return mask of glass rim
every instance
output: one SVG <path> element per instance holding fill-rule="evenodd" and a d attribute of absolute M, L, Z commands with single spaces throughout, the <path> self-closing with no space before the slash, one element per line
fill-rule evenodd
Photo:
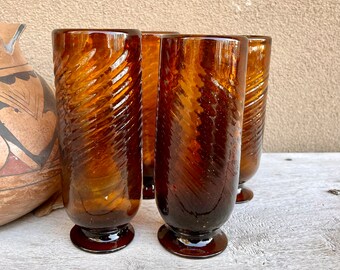
<path fill-rule="evenodd" d="M 176 35 L 180 35 L 180 33 L 175 31 L 141 31 L 142 35 L 145 36 L 165 36 L 170 35 L 168 36 Z"/>
<path fill-rule="evenodd" d="M 232 41 L 246 41 L 248 40 L 247 36 L 243 35 L 219 35 L 195 34 L 179 34 L 177 35 L 164 35 L 163 38 L 178 38 L 182 40 L 210 40 L 223 41 L 227 40 Z"/>
<path fill-rule="evenodd" d="M 244 35 L 250 40 L 255 40 L 270 41 L 271 43 L 272 38 L 271 36 L 259 35 Z"/>
<path fill-rule="evenodd" d="M 121 34 L 134 35 L 141 36 L 141 31 L 137 29 L 128 29 L 100 28 L 61 28 L 59 29 L 55 29 L 52 31 L 52 35 L 61 34 L 85 34 L 83 33 L 92 34 L 96 33 L 107 34 Z"/>

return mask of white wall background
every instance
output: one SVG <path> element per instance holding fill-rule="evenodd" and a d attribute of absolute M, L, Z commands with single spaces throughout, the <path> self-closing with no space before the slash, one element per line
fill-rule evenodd
<path fill-rule="evenodd" d="M 27 23 L 27 29 L 21 40 L 22 48 L 26 56 L 35 69 L 49 81 L 53 82 L 51 31 L 55 28 L 81 27 L 86 28 L 137 28 L 143 30 L 174 30 L 184 33 L 229 34 L 259 34 L 272 36 L 273 44 L 264 150 L 269 151 L 340 151 L 340 0 L 237 0 L 231 1 L 213 0 L 156 0 L 106 0 L 102 1 L 86 0 L 73 1 L 69 0 L 0 0 L 0 21 Z"/>

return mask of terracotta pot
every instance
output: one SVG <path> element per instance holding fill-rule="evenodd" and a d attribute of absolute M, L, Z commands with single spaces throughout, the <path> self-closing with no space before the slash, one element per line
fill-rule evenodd
<path fill-rule="evenodd" d="M 18 40 L 26 25 L 0 23 L 0 226 L 26 214 L 46 202 L 48 207 L 40 209 L 39 214 L 49 213 L 58 196 L 60 189 L 60 171 L 58 147 L 56 128 L 55 96 L 48 84 L 39 76 L 27 62 L 22 54 L 18 44 Z"/>

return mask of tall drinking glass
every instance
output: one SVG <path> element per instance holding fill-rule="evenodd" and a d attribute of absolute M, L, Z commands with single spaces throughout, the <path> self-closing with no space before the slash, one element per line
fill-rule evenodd
<path fill-rule="evenodd" d="M 243 186 L 243 184 L 251 178 L 256 172 L 259 167 L 262 149 L 263 136 L 265 121 L 265 117 L 267 94 L 268 88 L 269 70 L 271 50 L 271 38 L 266 36 L 247 36 L 249 41 L 247 70 L 246 89 L 245 103 L 242 138 L 241 162 L 240 171 L 239 188 L 237 198 L 237 203 L 247 202 L 253 198 L 253 193 L 250 189 Z"/>
<path fill-rule="evenodd" d="M 153 177 L 154 171 L 154 157 L 156 125 L 157 98 L 158 88 L 159 64 L 160 45 L 163 36 L 179 34 L 176 32 L 147 32 L 143 31 L 142 34 L 142 96 L 143 112 L 143 199 L 154 199 L 154 181 Z"/>
<path fill-rule="evenodd" d="M 228 219 L 235 204 L 238 184 L 242 125 L 248 40 L 244 37 L 226 36 L 182 36 L 174 37 L 163 37 L 161 49 L 160 84 L 157 123 L 155 178 L 156 198 L 158 209 L 166 224 L 158 230 L 158 240 L 169 251 L 180 256 L 198 258 L 210 257 L 220 253 L 227 247 L 227 237 L 220 228 Z"/>
<path fill-rule="evenodd" d="M 53 31 L 54 67 L 57 104 L 59 123 L 59 133 L 63 178 L 63 198 L 67 213 L 75 225 L 70 233 L 71 241 L 78 247 L 88 252 L 105 253 L 115 251 L 124 247 L 131 242 L 134 236 L 134 229 L 129 223 L 139 208 L 142 190 L 141 145 L 141 47 L 140 43 L 141 33 L 137 30 L 112 30 L 61 29 Z"/>

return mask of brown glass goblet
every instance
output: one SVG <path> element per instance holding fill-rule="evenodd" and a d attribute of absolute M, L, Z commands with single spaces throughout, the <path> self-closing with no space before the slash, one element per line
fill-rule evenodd
<path fill-rule="evenodd" d="M 97 30 L 75 29 L 62 29 L 53 31 L 53 49 L 57 107 L 59 122 L 59 138 L 61 154 L 63 183 L 62 187 L 64 204 L 67 212 L 72 221 L 76 224 L 70 232 L 72 243 L 83 250 L 96 253 L 106 253 L 115 251 L 123 248 L 131 242 L 134 236 L 134 229 L 129 223 L 138 210 L 141 198 L 142 188 L 141 143 L 141 70 L 140 62 L 141 54 L 141 33 L 137 30 Z"/>
<path fill-rule="evenodd" d="M 238 184 L 241 143 L 242 118 L 243 113 L 248 40 L 244 37 L 210 36 L 183 36 L 174 37 L 163 37 L 161 51 L 160 79 L 155 161 L 155 174 L 156 202 L 160 213 L 166 224 L 158 230 L 158 240 L 169 251 L 180 256 L 196 258 L 207 258 L 221 253 L 227 247 L 227 237 L 220 228 L 228 219 L 235 204 Z"/>
<path fill-rule="evenodd" d="M 250 189 L 243 186 L 243 184 L 251 178 L 256 172 L 259 167 L 262 149 L 263 136 L 265 121 L 265 115 L 268 85 L 269 71 L 271 48 L 271 38 L 264 36 L 247 36 L 249 41 L 248 56 L 245 102 L 242 137 L 241 160 L 239 186 L 237 198 L 237 203 L 247 202 L 253 198 L 253 193 Z"/>
<path fill-rule="evenodd" d="M 155 144 L 156 122 L 157 99 L 158 87 L 159 65 L 159 58 L 161 40 L 164 35 L 172 35 L 179 34 L 176 32 L 150 32 L 142 31 L 142 89 L 143 125 L 143 199 L 154 199 L 154 182 L 153 178 L 154 170 L 154 154 Z"/>

